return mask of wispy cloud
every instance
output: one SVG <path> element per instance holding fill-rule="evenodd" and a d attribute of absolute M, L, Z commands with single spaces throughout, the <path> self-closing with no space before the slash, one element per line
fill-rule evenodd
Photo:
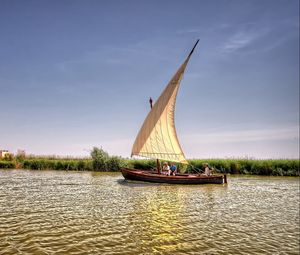
<path fill-rule="evenodd" d="M 289 127 L 264 129 L 244 130 L 233 131 L 215 132 L 210 132 L 187 135 L 184 136 L 184 139 L 189 142 L 201 141 L 201 143 L 229 143 L 244 142 L 267 141 L 271 141 L 294 140 L 299 140 L 299 126 L 293 126 Z"/>
<path fill-rule="evenodd" d="M 220 132 L 209 132 L 198 134 L 183 135 L 181 140 L 186 154 L 189 158 L 225 158 L 229 157 L 266 158 L 299 158 L 299 126 L 291 126 L 291 127 L 268 129 L 260 129 L 244 130 Z"/>
<path fill-rule="evenodd" d="M 243 49 L 249 46 L 267 33 L 267 29 L 263 29 L 261 30 L 253 31 L 241 30 L 233 34 L 221 47 L 221 51 L 225 53 L 230 53 L 235 52 L 241 49 Z"/>
<path fill-rule="evenodd" d="M 224 24 L 217 27 L 218 31 L 223 34 L 226 33 L 229 35 L 226 41 L 221 44 L 220 48 L 221 52 L 226 53 L 233 53 L 237 52 L 250 53 L 257 52 L 257 50 L 264 51 L 268 51 L 273 49 L 279 46 L 299 33 L 299 25 L 298 20 L 292 19 L 286 19 L 284 20 L 278 20 L 271 23 L 266 20 L 263 23 L 259 22 L 248 22 L 237 25 L 229 24 Z M 252 47 L 256 42 L 260 42 L 259 47 Z"/>
<path fill-rule="evenodd" d="M 225 43 L 222 48 L 225 52 L 232 52 L 240 49 L 246 46 L 252 42 L 255 38 L 255 36 L 254 35 L 241 32 L 237 33 L 239 34 L 236 34 Z"/>
<path fill-rule="evenodd" d="M 194 33 L 198 33 L 202 31 L 202 29 L 196 28 L 189 28 L 185 29 L 181 29 L 175 32 L 178 34 L 183 34 Z"/>
<path fill-rule="evenodd" d="M 67 72 L 71 69 L 78 66 L 83 65 L 87 65 L 92 64 L 93 66 L 101 64 L 102 65 L 119 65 L 131 63 L 133 58 L 150 55 L 155 55 L 159 56 L 159 52 L 154 49 L 155 47 L 150 48 L 143 44 L 143 42 L 138 42 L 138 43 L 124 47 L 109 45 L 103 45 L 96 49 L 92 50 L 88 50 L 82 53 L 77 55 L 71 59 L 64 60 L 59 62 L 55 64 L 55 68 L 61 72 Z"/>

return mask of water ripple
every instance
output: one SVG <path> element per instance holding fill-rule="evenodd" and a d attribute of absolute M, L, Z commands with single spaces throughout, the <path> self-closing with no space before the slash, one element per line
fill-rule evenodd
<path fill-rule="evenodd" d="M 220 185 L 188 186 L 140 183 L 124 181 L 119 173 L 58 172 L 53 171 L 0 170 L 0 254 L 168 254 L 299 254 L 299 178 L 231 177 L 228 185 Z"/>

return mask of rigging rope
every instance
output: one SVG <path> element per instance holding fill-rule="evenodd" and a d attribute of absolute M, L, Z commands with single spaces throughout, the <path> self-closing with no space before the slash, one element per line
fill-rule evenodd
<path fill-rule="evenodd" d="M 191 164 L 187 164 L 190 166 L 195 170 L 197 170 L 195 171 L 200 174 L 204 171 L 203 170 L 198 168 Z"/>

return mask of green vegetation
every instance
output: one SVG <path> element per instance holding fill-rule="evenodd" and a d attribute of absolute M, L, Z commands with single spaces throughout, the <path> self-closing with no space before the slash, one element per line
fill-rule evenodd
<path fill-rule="evenodd" d="M 128 165 L 127 164 L 126 160 L 122 159 L 121 157 L 113 156 L 109 156 L 109 154 L 101 148 L 94 147 L 92 151 L 91 150 L 92 163 L 93 169 L 96 171 L 119 171 L 121 167 L 125 167 Z"/>
<path fill-rule="evenodd" d="M 91 153 L 91 157 L 85 158 L 60 157 L 56 156 L 39 156 L 13 157 L 0 160 L 0 168 L 4 169 L 13 168 L 24 169 L 41 170 L 45 169 L 60 170 L 91 171 L 119 171 L 121 167 L 126 167 L 140 169 L 151 169 L 156 167 L 156 160 L 148 160 L 126 159 L 115 156 L 111 156 L 101 148 L 94 147 Z M 300 163 L 299 160 L 283 160 L 265 160 L 243 159 L 194 159 L 189 161 L 190 164 L 186 167 L 186 171 L 192 173 L 202 171 L 205 163 L 207 163 L 213 168 L 215 173 L 245 174 L 283 176 L 299 176 Z M 179 165 L 178 169 L 182 171 L 184 166 Z"/>
<path fill-rule="evenodd" d="M 190 165 L 188 167 L 187 171 L 193 171 L 193 166 L 197 168 L 202 168 L 204 163 L 208 163 L 217 172 L 223 173 L 240 174 L 266 175 L 281 176 L 299 176 L 300 163 L 299 160 L 281 159 L 272 160 L 272 159 L 265 160 L 243 159 L 210 159 L 206 160 L 189 160 Z"/>
<path fill-rule="evenodd" d="M 26 159 L 20 164 L 20 168 L 36 170 L 50 169 L 57 170 L 70 170 L 85 171 L 83 170 L 92 171 L 93 169 L 91 160 L 83 159 L 60 159 L 62 160 L 56 159 L 49 159 L 47 158 L 43 159 L 37 158 L 39 159 Z"/>
<path fill-rule="evenodd" d="M 1 160 L 3 161 L 0 161 L 0 169 L 7 169 L 16 168 L 16 166 L 15 162 L 5 160 Z"/>

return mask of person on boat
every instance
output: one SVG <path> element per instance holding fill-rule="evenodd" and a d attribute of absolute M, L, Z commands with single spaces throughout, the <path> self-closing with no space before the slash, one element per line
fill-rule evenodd
<path fill-rule="evenodd" d="M 176 175 L 177 169 L 176 165 L 173 163 L 170 168 L 168 176 L 169 175 L 172 175 L 170 174 L 175 175 Z"/>
<path fill-rule="evenodd" d="M 162 173 L 168 175 L 170 170 L 170 168 L 167 162 L 164 162 L 163 164 Z"/>
<path fill-rule="evenodd" d="M 208 163 L 205 163 L 204 166 L 205 167 L 204 170 L 204 175 L 209 176 L 211 176 L 211 168 L 210 168 Z"/>

